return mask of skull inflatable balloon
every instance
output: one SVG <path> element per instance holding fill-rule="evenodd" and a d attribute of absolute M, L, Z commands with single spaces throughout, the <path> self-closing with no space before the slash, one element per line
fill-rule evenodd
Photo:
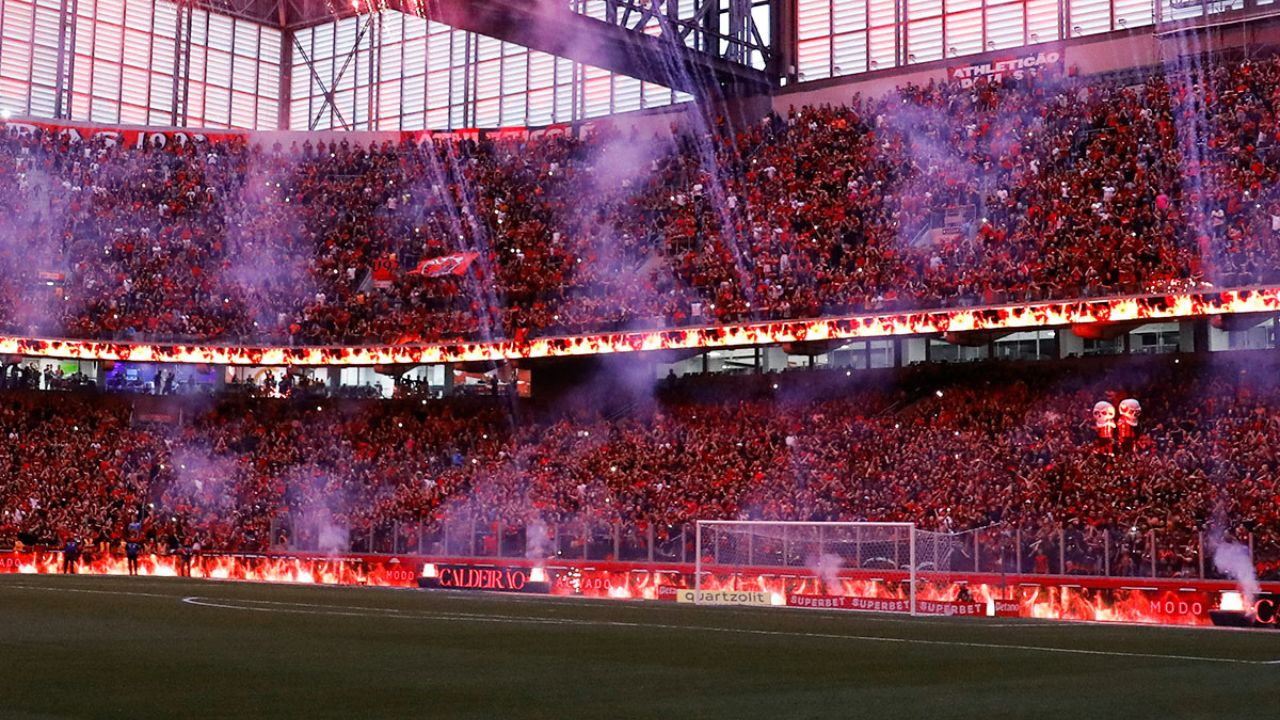
<path fill-rule="evenodd" d="M 1112 404 L 1106 401 L 1098 401 L 1095 405 L 1092 411 L 1096 427 L 1101 427 L 1109 425 L 1114 425 L 1116 410 Z"/>
<path fill-rule="evenodd" d="M 1092 414 L 1095 422 L 1095 426 L 1100 437 L 1105 438 L 1110 438 L 1113 430 L 1116 426 L 1115 422 L 1116 410 L 1112 404 L 1106 401 L 1099 401 L 1093 407 Z"/>
<path fill-rule="evenodd" d="M 1141 407 L 1139 402 L 1135 399 L 1130 398 L 1121 401 L 1119 405 L 1119 414 L 1121 422 L 1130 427 L 1137 427 L 1141 411 Z"/>

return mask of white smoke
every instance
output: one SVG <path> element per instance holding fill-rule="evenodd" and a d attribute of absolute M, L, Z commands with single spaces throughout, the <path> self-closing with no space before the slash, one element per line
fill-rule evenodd
<path fill-rule="evenodd" d="M 315 261 L 315 241 L 302 209 L 290 202 L 299 169 L 291 157 L 251 153 L 233 201 L 227 204 L 225 217 L 227 253 L 221 279 L 230 292 L 237 293 L 229 302 L 241 303 L 256 327 L 254 334 L 283 333 L 288 323 L 279 322 L 281 317 L 295 314 L 307 303 L 316 299 L 320 288 L 309 271 Z"/>
<path fill-rule="evenodd" d="M 838 596 L 843 595 L 843 590 L 839 575 L 839 570 L 843 563 L 843 558 L 830 553 L 824 553 L 809 563 L 808 568 L 824 583 L 825 591 L 828 595 Z"/>
<path fill-rule="evenodd" d="M 371 502 L 362 503 L 354 499 L 344 479 L 351 479 L 349 475 L 334 471 L 333 462 L 348 459 L 347 448 L 335 443 L 333 455 L 322 457 L 313 456 L 311 462 L 293 466 L 282 471 L 288 489 L 283 499 L 289 511 L 279 518 L 287 523 L 290 549 L 316 551 L 331 556 L 352 552 L 351 535 L 353 509 L 367 507 Z M 361 533 L 360 538 L 369 538 L 370 534 L 366 527 Z"/>
<path fill-rule="evenodd" d="M 544 561 L 551 555 L 551 544 L 547 525 L 541 518 L 535 517 L 526 525 L 526 558 L 535 561 Z"/>
<path fill-rule="evenodd" d="M 172 454 L 172 480 L 164 496 L 166 510 L 183 506 L 199 516 L 210 516 L 223 515 L 234 511 L 235 486 L 237 469 L 234 458 L 212 452 L 208 447 L 181 447 Z"/>
<path fill-rule="evenodd" d="M 1213 529 L 1208 538 L 1214 565 L 1221 571 L 1237 582 L 1244 596 L 1246 607 L 1251 607 L 1260 590 L 1255 567 L 1248 547 L 1232 541 L 1224 535 L 1221 529 Z"/>
<path fill-rule="evenodd" d="M 332 517 L 326 512 L 323 516 L 315 519 L 316 525 L 316 544 L 319 551 L 330 555 L 346 553 L 350 548 L 350 532 L 348 528 L 333 521 Z"/>

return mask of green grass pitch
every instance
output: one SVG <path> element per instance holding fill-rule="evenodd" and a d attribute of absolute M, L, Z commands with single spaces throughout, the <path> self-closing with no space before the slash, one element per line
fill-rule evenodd
<path fill-rule="evenodd" d="M 405 590 L 265 585 L 168 579 L 0 575 L 0 720 L 87 718 L 671 718 L 771 718 L 941 719 L 946 718 L 1123 718 L 1280 718 L 1280 633 L 1062 624 L 1021 620 L 914 618 L 769 609 L 738 609 Z"/>

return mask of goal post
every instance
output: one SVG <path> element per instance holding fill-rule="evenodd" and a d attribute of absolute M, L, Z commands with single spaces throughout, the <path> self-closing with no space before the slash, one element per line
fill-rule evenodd
<path fill-rule="evenodd" d="M 792 604 L 792 600 L 810 602 L 815 606 L 918 613 L 918 590 L 926 578 L 931 581 L 946 578 L 951 548 L 950 535 L 920 530 L 911 522 L 833 522 L 700 520 L 696 522 L 695 561 L 692 601 L 701 604 L 727 604 L 767 594 L 770 604 Z M 730 597 L 725 591 L 738 591 Z"/>

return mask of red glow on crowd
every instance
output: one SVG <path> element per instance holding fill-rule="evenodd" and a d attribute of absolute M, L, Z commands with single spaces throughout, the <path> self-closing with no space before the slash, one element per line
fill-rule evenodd
<path fill-rule="evenodd" d="M 1159 321 L 1234 314 L 1280 312 L 1280 286 L 1254 289 L 1024 304 L 791 321 L 740 324 L 643 332 L 628 332 L 508 341 L 368 347 L 247 347 L 204 345 L 170 345 L 0 337 L 0 355 L 95 360 L 219 365 L 332 366 L 411 365 L 578 356 L 664 350 L 707 349 L 814 341 L 863 339 L 941 333 L 981 331 L 1011 331 L 1034 328 Z"/>

